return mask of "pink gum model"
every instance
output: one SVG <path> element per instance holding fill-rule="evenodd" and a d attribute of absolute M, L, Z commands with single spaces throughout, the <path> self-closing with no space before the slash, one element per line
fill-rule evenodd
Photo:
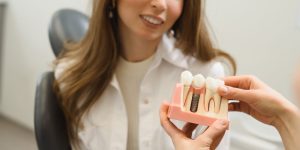
<path fill-rule="evenodd" d="M 184 105 L 182 104 L 183 102 L 181 99 L 182 89 L 183 91 L 183 85 L 181 84 L 177 84 L 172 98 L 172 101 L 169 108 L 168 115 L 169 118 L 183 121 L 206 126 L 210 126 L 217 118 L 215 118 L 199 114 L 188 111 L 190 110 L 184 111 Z M 202 93 L 200 98 L 199 103 L 204 101 L 204 96 Z"/>

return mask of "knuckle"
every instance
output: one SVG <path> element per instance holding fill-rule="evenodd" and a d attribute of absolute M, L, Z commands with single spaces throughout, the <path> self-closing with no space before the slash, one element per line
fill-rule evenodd
<path fill-rule="evenodd" d="M 227 96 L 231 98 L 236 98 L 237 93 L 235 89 L 231 87 L 229 88 L 228 89 Z"/>
<path fill-rule="evenodd" d="M 254 81 L 257 80 L 257 77 L 253 75 L 248 75 L 247 77 L 250 81 Z"/>
<path fill-rule="evenodd" d="M 212 143 L 213 141 L 214 140 L 209 137 L 203 136 L 201 139 L 202 143 L 206 146 L 210 146 Z"/>

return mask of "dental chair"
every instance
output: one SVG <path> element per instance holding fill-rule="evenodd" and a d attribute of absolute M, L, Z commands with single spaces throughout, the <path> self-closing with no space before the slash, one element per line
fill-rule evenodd
<path fill-rule="evenodd" d="M 53 15 L 49 28 L 49 38 L 52 49 L 56 57 L 58 56 L 60 52 L 63 48 L 64 42 L 77 42 L 81 40 L 81 39 L 85 34 L 88 28 L 89 18 L 84 14 L 78 11 L 70 9 L 62 9 L 64 10 L 60 10 Z"/>
<path fill-rule="evenodd" d="M 53 88 L 54 74 L 53 70 L 42 74 L 39 79 L 37 83 L 35 96 L 34 119 L 34 125 L 35 133 L 37 144 L 39 150 L 72 150 L 69 138 L 67 133 L 66 122 L 65 117 L 61 108 L 59 104 L 57 96 L 56 96 Z M 75 10 L 69 9 L 63 9 L 56 12 L 53 16 L 50 23 L 49 30 L 49 38 L 52 49 L 55 56 L 58 56 L 63 48 L 64 42 L 77 42 L 83 37 L 86 32 L 88 28 L 88 24 L 89 20 L 87 16 L 80 12 Z"/>

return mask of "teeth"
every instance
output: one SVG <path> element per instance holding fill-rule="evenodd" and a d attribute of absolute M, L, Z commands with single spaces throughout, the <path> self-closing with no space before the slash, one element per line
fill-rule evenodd
<path fill-rule="evenodd" d="M 205 79 L 202 74 L 198 74 L 194 76 L 193 79 L 192 85 L 194 90 L 193 89 L 193 93 L 190 107 L 190 111 L 192 112 L 196 112 L 198 109 L 198 105 L 200 100 L 201 90 L 205 85 Z"/>
<path fill-rule="evenodd" d="M 196 75 L 195 75 L 193 79 L 192 86 L 196 88 L 203 88 L 205 85 L 205 78 L 202 76 L 204 75 L 198 74 Z"/>
<path fill-rule="evenodd" d="M 193 76 L 191 72 L 187 71 L 185 71 L 181 73 L 181 83 L 185 85 L 189 85 L 190 86 L 193 80 Z"/>
<path fill-rule="evenodd" d="M 224 86 L 224 81 L 218 79 L 214 79 L 210 77 L 209 76 L 206 80 L 206 90 L 204 104 L 205 111 L 209 112 L 213 112 L 218 113 L 220 110 L 221 101 L 221 97 L 217 92 L 218 85 L 219 86 L 223 84 Z M 211 109 L 214 108 L 214 110 Z M 214 107 L 211 106 L 213 105 Z"/>
<path fill-rule="evenodd" d="M 147 16 L 143 16 L 143 18 L 147 21 L 152 24 L 159 25 L 163 23 L 164 22 L 153 17 Z"/>
<path fill-rule="evenodd" d="M 199 111 L 203 110 L 203 106 L 205 112 L 215 113 L 216 114 L 220 114 L 220 108 L 222 112 L 227 110 L 228 109 L 222 106 L 222 109 L 221 106 L 222 105 L 226 106 L 227 101 L 222 104 L 222 97 L 217 93 L 217 89 L 220 85 L 224 85 L 224 81 L 221 80 L 208 77 L 205 79 L 203 75 L 199 74 L 198 74 L 193 77 L 192 73 L 188 71 L 185 71 L 181 73 L 181 82 L 183 86 L 182 97 L 181 96 L 183 107 L 181 108 L 187 111 L 194 112 L 198 112 L 199 107 L 200 105 L 201 109 Z M 203 92 L 203 96 L 202 96 L 201 92 L 203 88 L 206 88 L 205 93 L 205 95 Z M 205 99 L 203 103 L 202 99 L 200 104 L 200 96 Z"/>
<path fill-rule="evenodd" d="M 182 83 L 184 87 L 182 95 L 183 104 L 185 105 L 186 103 L 187 98 L 188 100 L 187 96 L 190 88 L 191 82 L 192 84 L 193 77 L 192 73 L 188 71 L 185 71 L 181 73 L 181 83 Z"/>

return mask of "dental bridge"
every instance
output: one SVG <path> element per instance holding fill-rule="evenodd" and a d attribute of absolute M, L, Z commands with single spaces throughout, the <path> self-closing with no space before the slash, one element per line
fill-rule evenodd
<path fill-rule="evenodd" d="M 217 92 L 217 88 L 222 85 L 224 85 L 224 81 L 210 77 L 204 78 L 204 76 L 200 74 L 194 76 L 188 71 L 184 71 L 181 75 L 181 83 L 177 83 L 174 91 L 171 103 L 169 108 L 168 115 L 169 118 L 206 126 L 210 126 L 216 119 L 227 119 L 228 111 L 228 100 L 220 96 Z"/>

